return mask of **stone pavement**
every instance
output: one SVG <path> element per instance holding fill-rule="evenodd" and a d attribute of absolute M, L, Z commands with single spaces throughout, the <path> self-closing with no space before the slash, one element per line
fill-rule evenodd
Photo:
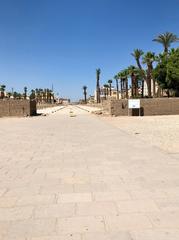
<path fill-rule="evenodd" d="M 37 114 L 48 114 L 46 115 L 50 114 L 55 113 L 55 112 L 60 110 L 64 108 L 66 106 L 55 106 L 53 107 L 49 108 L 51 107 L 47 108 L 37 109 Z"/>
<path fill-rule="evenodd" d="M 44 116 L 29 118 L 12 118 L 0 119 L 0 215 L 0 240 L 179 240 L 179 160 L 168 155 L 159 149 L 149 146 L 136 138 L 110 125 L 98 118 L 74 106 L 68 107 L 49 116 Z M 69 112 L 72 107 L 77 116 L 71 118 Z"/>

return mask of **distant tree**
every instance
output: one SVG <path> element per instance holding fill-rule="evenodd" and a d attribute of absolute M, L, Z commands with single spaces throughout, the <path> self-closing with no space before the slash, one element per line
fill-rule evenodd
<path fill-rule="evenodd" d="M 52 103 L 52 90 L 47 88 L 46 90 L 47 94 L 47 103 Z"/>
<path fill-rule="evenodd" d="M 100 103 L 101 102 L 100 97 L 100 83 L 99 85 L 101 71 L 99 67 L 97 70 L 96 68 L 96 91 L 97 99 L 97 103 Z"/>
<path fill-rule="evenodd" d="M 134 97 L 138 96 L 138 87 L 137 76 L 136 76 L 137 74 L 137 70 L 135 66 L 131 65 L 132 66 L 129 66 L 127 70 L 128 72 L 128 74 L 131 78 L 131 93 L 132 97 Z"/>
<path fill-rule="evenodd" d="M 15 90 L 13 93 L 13 98 L 16 99 L 18 98 L 18 94 Z"/>
<path fill-rule="evenodd" d="M 109 88 L 110 97 L 112 94 L 112 80 L 108 80 Z"/>
<path fill-rule="evenodd" d="M 143 50 L 139 49 L 134 49 L 133 53 L 130 54 L 135 58 L 137 65 L 137 66 L 140 70 L 140 75 L 142 80 L 142 84 L 141 89 L 142 87 L 141 91 L 142 89 L 141 93 L 141 96 L 144 97 L 144 83 L 146 80 L 146 75 L 145 71 L 142 66 L 141 61 L 140 61 L 144 54 Z"/>
<path fill-rule="evenodd" d="M 121 82 L 121 88 L 120 86 L 121 90 L 121 98 L 127 98 L 127 100 L 129 96 L 128 95 L 128 76 L 129 74 L 128 69 L 125 69 L 120 72 L 118 74 L 119 77 Z"/>
<path fill-rule="evenodd" d="M 11 98 L 12 94 L 12 92 L 7 92 L 7 98 Z"/>
<path fill-rule="evenodd" d="M 86 105 L 87 102 L 87 86 L 83 86 L 83 87 L 84 101 Z"/>
<path fill-rule="evenodd" d="M 118 76 L 120 80 L 120 87 L 121 95 L 121 99 L 125 98 L 124 97 L 124 93 L 123 95 L 124 91 L 124 83 L 125 77 L 123 73 L 123 71 L 120 71 L 118 74 Z"/>
<path fill-rule="evenodd" d="M 35 100 L 36 96 L 35 91 L 33 88 L 31 91 L 30 98 L 31 100 Z"/>
<path fill-rule="evenodd" d="M 103 86 L 104 88 L 104 92 L 105 98 L 106 100 L 109 94 L 109 85 L 108 84 L 104 84 Z"/>
<path fill-rule="evenodd" d="M 5 95 L 4 93 L 5 91 L 6 86 L 4 85 L 0 85 L 0 91 L 1 93 L 0 98 L 3 99 Z"/>
<path fill-rule="evenodd" d="M 28 98 L 27 97 L 27 87 L 24 87 L 24 99 Z"/>
<path fill-rule="evenodd" d="M 152 40 L 159 43 L 163 45 L 164 49 L 164 52 L 167 53 L 168 53 L 168 51 L 172 43 L 179 41 L 179 38 L 177 37 L 178 36 L 170 32 L 166 32 L 162 34 L 160 34 L 154 39 Z"/>
<path fill-rule="evenodd" d="M 115 75 L 114 78 L 116 81 L 116 86 L 117 96 L 117 100 L 119 100 L 119 84 L 118 79 L 119 81 L 119 76 L 117 75 Z"/>
<path fill-rule="evenodd" d="M 148 97 L 151 97 L 151 87 L 152 75 L 153 67 L 153 63 L 156 59 L 156 57 L 155 53 L 151 52 L 147 52 L 144 56 L 143 59 L 143 63 L 147 65 L 146 75 L 146 79 L 148 91 Z M 153 79 L 153 84 L 155 87 L 155 79 Z"/>

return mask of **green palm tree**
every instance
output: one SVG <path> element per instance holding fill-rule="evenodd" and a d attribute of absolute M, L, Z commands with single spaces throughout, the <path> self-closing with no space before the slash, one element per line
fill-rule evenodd
<path fill-rule="evenodd" d="M 123 71 L 124 79 L 125 86 L 126 98 L 128 99 L 129 98 L 128 93 L 128 79 L 129 73 L 128 69 L 124 69 Z"/>
<path fill-rule="evenodd" d="M 120 80 L 120 88 L 121 94 L 121 98 L 122 100 L 124 96 L 123 95 L 123 87 L 124 83 L 123 85 L 124 75 L 122 71 L 121 70 L 118 74 L 118 76 Z"/>
<path fill-rule="evenodd" d="M 105 89 L 105 96 L 106 94 L 105 99 L 106 97 L 106 100 L 109 95 L 109 85 L 108 84 L 104 84 L 103 86 Z"/>
<path fill-rule="evenodd" d="M 128 72 L 131 78 L 131 83 L 132 97 L 138 97 L 139 93 L 138 92 L 138 84 L 139 76 L 141 71 L 140 69 L 135 67 L 135 66 L 132 65 L 128 67 Z"/>
<path fill-rule="evenodd" d="M 139 49 L 134 49 L 133 53 L 130 54 L 135 58 L 137 65 L 139 69 L 142 69 L 142 66 L 140 60 L 141 58 L 144 54 L 143 50 Z"/>
<path fill-rule="evenodd" d="M 86 105 L 87 102 L 87 86 L 83 86 L 83 87 L 84 101 Z"/>
<path fill-rule="evenodd" d="M 97 70 L 96 68 L 96 91 L 97 99 L 97 103 L 98 103 L 102 102 L 100 100 L 100 83 L 99 85 L 101 71 L 99 67 Z"/>
<path fill-rule="evenodd" d="M 0 85 L 0 90 L 1 94 L 0 98 L 4 99 L 2 98 L 4 98 L 4 94 L 6 87 L 5 85 Z"/>
<path fill-rule="evenodd" d="M 28 98 L 27 97 L 27 87 L 24 87 L 24 99 Z"/>
<path fill-rule="evenodd" d="M 44 92 L 42 88 L 39 88 L 39 93 L 40 103 L 44 102 L 43 101 Z"/>
<path fill-rule="evenodd" d="M 7 92 L 7 97 L 10 98 L 11 98 L 12 94 L 12 92 Z"/>
<path fill-rule="evenodd" d="M 36 96 L 35 94 L 35 90 L 33 89 L 31 90 L 30 99 L 34 100 Z M 14 91 L 14 93 L 15 93 L 15 92 Z M 14 98 L 15 98 L 15 97 L 14 96 Z"/>
<path fill-rule="evenodd" d="M 140 61 L 144 54 L 143 50 L 139 49 L 134 49 L 133 53 L 130 54 L 135 58 L 137 65 L 137 66 L 140 70 L 141 80 L 142 78 L 142 84 L 141 89 L 142 87 L 141 96 L 144 97 L 144 82 L 146 81 L 146 77 L 145 70 L 142 68 L 141 61 Z"/>
<path fill-rule="evenodd" d="M 151 85 L 152 77 L 153 67 L 153 63 L 156 59 L 155 53 L 151 52 L 147 52 L 144 56 L 143 59 L 143 63 L 147 65 L 147 72 L 146 70 L 147 74 L 146 79 L 148 91 L 148 97 L 151 97 Z M 154 90 L 155 88 L 155 81 L 153 78 L 153 84 Z M 155 95 L 155 91 L 154 92 L 153 94 Z"/>
<path fill-rule="evenodd" d="M 52 103 L 52 90 L 47 88 L 47 103 Z"/>
<path fill-rule="evenodd" d="M 112 80 L 108 80 L 109 87 L 110 97 L 112 94 Z"/>
<path fill-rule="evenodd" d="M 120 86 L 121 90 L 121 98 L 122 98 L 126 97 L 128 100 L 128 74 L 129 74 L 127 69 L 124 69 L 124 70 L 118 73 L 118 75 L 121 81 L 121 88 Z"/>
<path fill-rule="evenodd" d="M 119 84 L 118 79 L 119 81 L 119 76 L 117 75 L 115 75 L 114 78 L 116 81 L 116 86 L 117 96 L 117 100 L 119 100 Z"/>
<path fill-rule="evenodd" d="M 164 52 L 167 53 L 168 53 L 168 51 L 172 43 L 177 42 L 179 39 L 177 36 L 177 35 L 174 34 L 170 32 L 166 32 L 162 34 L 160 34 L 154 39 L 152 40 L 159 43 L 163 45 L 164 49 Z"/>

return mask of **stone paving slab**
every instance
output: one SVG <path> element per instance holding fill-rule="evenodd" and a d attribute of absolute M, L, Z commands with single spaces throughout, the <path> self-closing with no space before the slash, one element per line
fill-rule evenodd
<path fill-rule="evenodd" d="M 0 119 L 0 133 L 2 137 L 0 143 L 0 240 L 94 240 L 179 240 L 179 161 L 177 157 L 165 153 L 159 149 L 143 142 L 134 136 L 127 134 L 85 111 L 80 110 L 74 106 L 70 106 L 45 117 Z M 76 117 L 70 117 L 71 108 Z"/>

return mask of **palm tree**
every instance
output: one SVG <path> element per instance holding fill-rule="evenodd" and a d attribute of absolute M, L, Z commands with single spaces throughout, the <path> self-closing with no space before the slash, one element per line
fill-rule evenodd
<path fill-rule="evenodd" d="M 35 90 L 33 89 L 31 90 L 30 99 L 34 100 L 36 96 L 35 95 Z M 14 91 L 14 93 L 15 93 L 15 92 Z M 14 97 L 15 99 L 15 96 Z"/>
<path fill-rule="evenodd" d="M 52 90 L 47 88 L 46 90 L 47 96 L 47 103 L 51 103 L 52 101 Z"/>
<path fill-rule="evenodd" d="M 144 54 L 143 50 L 139 49 L 134 49 L 133 53 L 130 54 L 135 58 L 138 68 L 142 71 L 140 71 L 140 74 L 142 78 L 142 88 L 141 86 L 142 90 L 141 95 L 143 98 L 144 94 L 144 83 L 146 79 L 146 76 L 145 71 L 142 67 L 140 60 L 141 58 Z"/>
<path fill-rule="evenodd" d="M 142 69 L 142 64 L 141 66 L 140 60 L 141 58 L 144 54 L 143 50 L 139 49 L 134 49 L 133 53 L 130 54 L 135 58 L 137 65 L 139 69 Z"/>
<path fill-rule="evenodd" d="M 128 100 L 128 74 L 129 74 L 127 69 L 124 70 L 118 73 L 118 75 L 121 81 L 121 98 L 122 98 L 126 97 Z M 124 97 L 124 92 L 126 93 Z"/>
<path fill-rule="evenodd" d="M 97 103 L 100 103 L 100 84 L 99 83 L 101 71 L 99 67 L 97 70 L 96 68 L 96 91 L 97 99 Z"/>
<path fill-rule="evenodd" d="M 18 96 L 18 94 L 15 90 L 13 93 L 13 97 L 15 100 Z"/>
<path fill-rule="evenodd" d="M 132 65 L 130 66 L 129 66 L 127 70 L 128 70 L 128 74 L 130 75 L 131 79 L 131 94 L 133 98 L 135 95 L 135 98 L 137 94 L 137 90 L 138 86 L 137 88 L 138 83 L 137 85 L 136 72 L 136 67 Z"/>
<path fill-rule="evenodd" d="M 27 87 L 24 87 L 24 99 L 28 98 L 27 97 Z"/>
<path fill-rule="evenodd" d="M 123 72 L 124 80 L 125 86 L 126 96 L 127 100 L 129 98 L 128 93 L 128 77 L 129 73 L 128 69 L 124 69 Z"/>
<path fill-rule="evenodd" d="M 4 98 L 4 94 L 6 86 L 4 85 L 0 85 L 0 90 L 1 94 L 0 98 L 4 99 L 2 98 Z"/>
<path fill-rule="evenodd" d="M 43 101 L 44 92 L 42 88 L 40 88 L 39 91 L 40 103 L 44 102 Z"/>
<path fill-rule="evenodd" d="M 110 95 L 111 97 L 112 93 L 112 80 L 108 80 L 109 87 Z"/>
<path fill-rule="evenodd" d="M 84 101 L 86 105 L 87 102 L 87 86 L 83 86 L 83 87 Z"/>
<path fill-rule="evenodd" d="M 146 70 L 147 74 L 146 79 L 148 91 L 148 97 L 151 97 L 151 85 L 152 75 L 153 67 L 153 63 L 156 59 L 155 53 L 151 52 L 147 52 L 144 56 L 143 59 L 143 63 L 147 65 L 147 72 Z M 155 89 L 155 81 L 153 78 L 153 85 Z M 155 90 L 153 94 L 155 95 Z"/>
<path fill-rule="evenodd" d="M 12 94 L 12 92 L 7 92 L 7 98 L 11 98 Z"/>
<path fill-rule="evenodd" d="M 177 35 L 174 34 L 170 32 L 166 32 L 162 34 L 160 34 L 154 39 L 152 40 L 159 43 L 163 45 L 164 49 L 164 52 L 167 53 L 168 53 L 168 51 L 172 43 L 177 42 L 179 39 L 177 36 Z"/>
<path fill-rule="evenodd" d="M 38 88 L 35 89 L 35 94 L 37 102 L 39 103 L 40 101 L 39 102 L 40 96 L 40 92 Z"/>
<path fill-rule="evenodd" d="M 107 84 L 102 85 L 104 86 L 105 90 L 105 96 L 106 94 L 105 98 L 107 99 L 107 98 L 109 94 L 109 85 Z"/>
<path fill-rule="evenodd" d="M 118 74 L 118 76 L 120 80 L 120 87 L 121 95 L 121 99 L 123 99 L 123 86 L 124 84 L 123 83 L 124 75 L 122 71 L 121 70 Z"/>
<path fill-rule="evenodd" d="M 116 81 L 116 86 L 117 96 L 117 100 L 119 100 L 119 84 L 118 79 L 119 81 L 119 76 L 117 75 L 115 75 L 114 78 Z"/>
<path fill-rule="evenodd" d="M 104 91 L 105 101 L 107 98 L 107 93 L 108 85 L 106 84 L 103 85 Z"/>

